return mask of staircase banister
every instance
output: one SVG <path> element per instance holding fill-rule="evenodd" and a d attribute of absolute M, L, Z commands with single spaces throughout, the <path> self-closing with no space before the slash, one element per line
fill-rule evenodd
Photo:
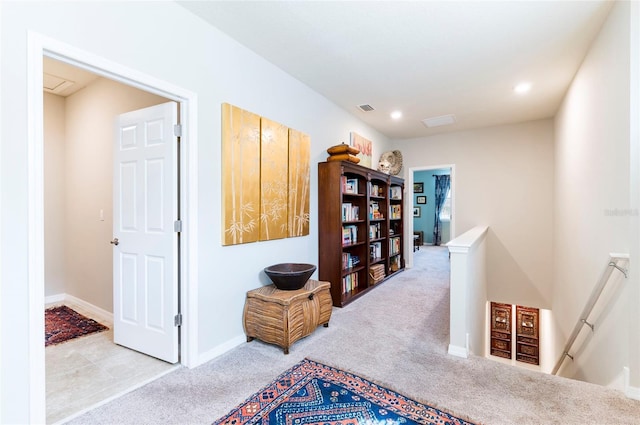
<path fill-rule="evenodd" d="M 619 270 L 627 279 L 627 270 L 621 267 L 617 261 L 629 261 L 629 253 L 610 253 L 606 267 L 588 299 L 566 344 L 551 374 L 555 375 L 561 367 L 565 357 L 569 356 L 573 359 L 569 352 L 583 327 L 586 323 L 593 331 L 594 327 L 587 320 L 605 288 L 614 269 Z"/>

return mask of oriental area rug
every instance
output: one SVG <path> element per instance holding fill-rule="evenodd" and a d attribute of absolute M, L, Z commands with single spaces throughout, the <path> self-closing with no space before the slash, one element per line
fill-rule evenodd
<path fill-rule="evenodd" d="M 45 310 L 45 346 L 58 344 L 66 341 L 93 333 L 107 330 L 108 328 L 92 319 L 85 317 L 74 310 L 66 306 L 59 306 L 50 308 Z"/>
<path fill-rule="evenodd" d="M 273 425 L 306 424 L 346 425 L 365 424 L 429 424 L 472 425 L 472 423 L 427 405 L 422 404 L 351 373 L 310 360 L 304 359 L 223 417 L 212 424 L 215 425 L 266 424 Z"/>

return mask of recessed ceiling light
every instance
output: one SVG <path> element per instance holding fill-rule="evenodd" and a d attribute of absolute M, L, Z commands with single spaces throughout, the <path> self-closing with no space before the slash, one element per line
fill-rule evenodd
<path fill-rule="evenodd" d="M 401 118 L 402 116 L 402 112 L 400 111 L 393 111 L 390 115 L 392 119 L 396 120 Z"/>
<path fill-rule="evenodd" d="M 529 82 L 524 82 L 516 85 L 513 90 L 517 93 L 519 94 L 523 94 L 529 92 L 532 86 L 533 85 Z"/>

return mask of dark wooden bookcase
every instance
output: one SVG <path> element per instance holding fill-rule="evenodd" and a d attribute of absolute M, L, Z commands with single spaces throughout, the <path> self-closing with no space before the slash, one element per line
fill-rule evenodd
<path fill-rule="evenodd" d="M 404 180 L 395 176 L 391 176 L 347 161 L 329 161 L 318 163 L 319 259 L 319 281 L 330 281 L 333 306 L 341 307 L 361 296 L 378 284 L 404 269 L 403 197 L 404 189 Z"/>

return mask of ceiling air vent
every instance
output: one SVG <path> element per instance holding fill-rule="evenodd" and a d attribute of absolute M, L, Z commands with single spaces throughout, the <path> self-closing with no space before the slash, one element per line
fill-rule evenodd
<path fill-rule="evenodd" d="M 422 122 L 425 126 L 429 128 L 441 126 L 448 125 L 455 123 L 456 121 L 455 115 L 451 114 L 447 114 L 449 115 L 445 115 L 427 118 L 422 120 Z"/>
<path fill-rule="evenodd" d="M 374 109 L 371 105 L 367 104 L 361 104 L 363 105 L 358 105 L 358 107 L 361 111 L 365 112 L 369 112 L 374 110 Z"/>
<path fill-rule="evenodd" d="M 44 73 L 43 76 L 43 89 L 48 92 L 55 94 L 59 94 L 67 88 L 75 84 L 73 81 L 67 80 L 63 78 L 55 76 L 50 74 Z"/>

